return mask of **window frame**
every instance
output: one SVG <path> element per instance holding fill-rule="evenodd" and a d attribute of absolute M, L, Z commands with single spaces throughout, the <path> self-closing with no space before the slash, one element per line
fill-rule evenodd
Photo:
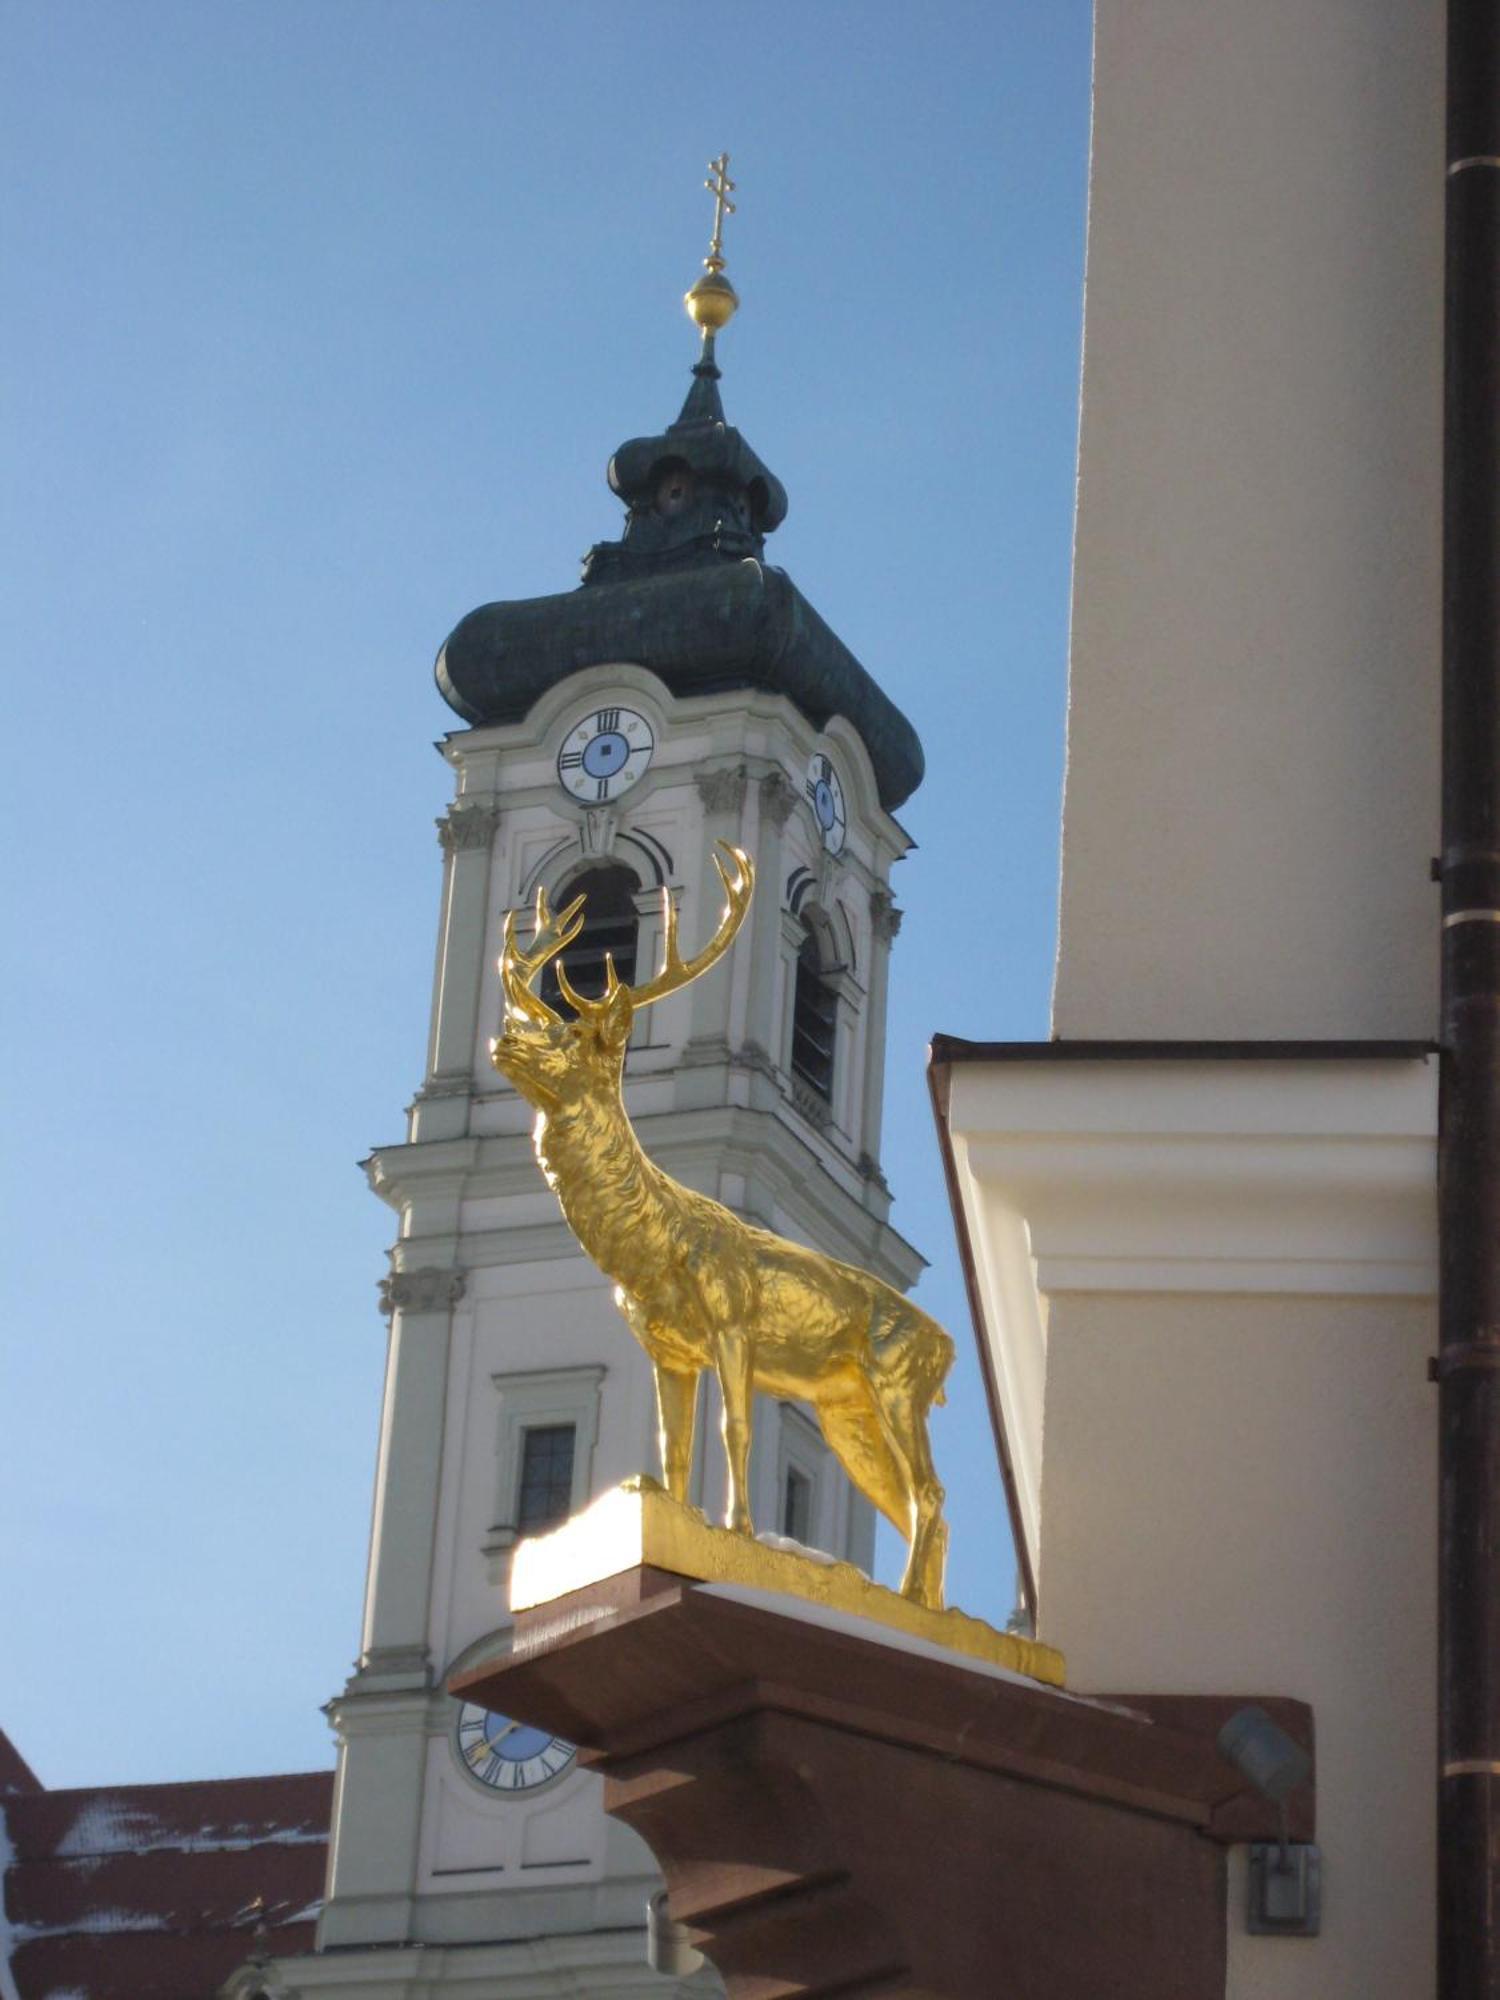
<path fill-rule="evenodd" d="M 828 1548 L 835 1523 L 824 1521 L 827 1482 L 823 1476 L 831 1456 L 818 1427 L 794 1402 L 780 1400 L 776 1463 L 776 1520 L 782 1521 L 789 1474 L 795 1472 L 808 1482 L 809 1535 L 801 1545 L 837 1556 L 839 1552 Z M 778 1524 L 777 1534 L 784 1533 Z"/>
<path fill-rule="evenodd" d="M 561 1369 L 499 1372 L 490 1376 L 498 1401 L 495 1423 L 494 1517 L 482 1544 L 483 1553 L 490 1558 L 508 1553 L 522 1536 L 517 1524 L 526 1431 L 573 1425 L 574 1446 L 569 1514 L 576 1512 L 592 1493 L 593 1458 L 599 1430 L 602 1384 L 608 1371 L 603 1364 L 586 1364 Z"/>

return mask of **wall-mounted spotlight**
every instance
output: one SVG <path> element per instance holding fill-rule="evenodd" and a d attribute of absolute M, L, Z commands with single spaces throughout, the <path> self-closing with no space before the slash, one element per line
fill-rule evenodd
<path fill-rule="evenodd" d="M 1287 1797 L 1310 1777 L 1312 1765 L 1308 1753 L 1271 1719 L 1264 1709 L 1252 1704 L 1237 1710 L 1221 1728 L 1217 1740 L 1219 1751 L 1261 1794 L 1277 1805 L 1280 1830 L 1278 1841 L 1251 1843 L 1247 1929 L 1254 1934 L 1316 1936 L 1321 1928 L 1321 1854 L 1315 1843 L 1290 1843 L 1287 1834 Z"/>

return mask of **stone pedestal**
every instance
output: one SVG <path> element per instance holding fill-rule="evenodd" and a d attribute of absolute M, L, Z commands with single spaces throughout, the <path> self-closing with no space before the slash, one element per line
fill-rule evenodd
<path fill-rule="evenodd" d="M 514 1655 L 455 1679 L 453 1692 L 570 1737 L 605 1778 L 605 1807 L 644 1835 L 666 1877 L 671 1913 L 722 1974 L 732 2000 L 790 2000 L 790 1996 L 944 1996 L 944 2000 L 1207 2000 L 1224 1992 L 1226 1844 L 1275 1835 L 1275 1814 L 1216 1752 L 1214 1734 L 1233 1709 L 1253 1698 L 1311 1748 L 1311 1715 L 1303 1704 L 1257 1696 L 1164 1699 L 1082 1698 L 819 1606 L 733 1584 L 701 1583 L 640 1566 L 519 1614 Z M 1312 1837 L 1311 1786 L 1291 1801 L 1292 1837 Z"/>

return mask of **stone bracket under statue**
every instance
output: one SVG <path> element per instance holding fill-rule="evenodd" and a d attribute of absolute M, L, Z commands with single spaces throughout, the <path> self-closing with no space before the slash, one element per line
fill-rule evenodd
<path fill-rule="evenodd" d="M 1024 1672 L 941 1648 L 925 1638 L 788 1591 L 800 1558 L 765 1549 L 791 1566 L 774 1589 L 696 1579 L 644 1560 L 517 1611 L 513 1654 L 455 1678 L 453 1693 L 569 1738 L 605 1781 L 605 1809 L 641 1833 L 664 1873 L 671 1917 L 719 1971 L 733 2000 L 828 1994 L 973 2000 L 1201 2000 L 1225 1988 L 1227 1845 L 1278 1837 L 1276 1812 L 1216 1751 L 1215 1734 L 1235 1708 L 1254 1698 L 1310 1752 L 1313 1720 L 1306 1704 L 1256 1695 L 1079 1698 Z M 575 1543 L 553 1567 L 560 1583 L 578 1574 L 585 1514 L 549 1540 Z M 1312 1783 L 1289 1800 L 1289 1837 L 1313 1837 Z M 989 1640 L 1046 1673 L 1057 1656 L 994 1632 Z M 657 1555 L 683 1547 L 646 1520 L 640 1548 Z M 882 1591 L 904 1617 L 921 1609 Z M 744 1544 L 703 1523 L 701 1535 Z"/>

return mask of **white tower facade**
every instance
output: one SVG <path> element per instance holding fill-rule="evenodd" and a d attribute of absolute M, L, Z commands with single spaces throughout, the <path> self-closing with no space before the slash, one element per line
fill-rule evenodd
<path fill-rule="evenodd" d="M 626 1105 L 647 1152 L 671 1174 L 770 1228 L 910 1285 L 921 1261 L 888 1225 L 889 1195 L 878 1165 L 887 970 L 898 919 L 888 879 L 908 843 L 891 810 L 921 776 L 911 729 L 760 548 L 786 505 L 779 486 L 724 420 L 710 352 L 676 426 L 617 453 L 610 480 L 631 509 L 623 541 L 593 550 L 578 592 L 471 613 L 439 655 L 439 685 L 469 723 L 439 746 L 455 775 L 455 799 L 439 826 L 444 872 L 427 1069 L 404 1138 L 367 1161 L 370 1183 L 398 1217 L 386 1294 L 390 1337 L 362 1644 L 354 1675 L 328 1708 L 340 1744 L 329 1881 L 316 1954 L 277 1968 L 286 1994 L 617 1994 L 670 1987 L 645 1961 L 646 1900 L 659 1883 L 647 1849 L 602 1812 L 600 1784 L 562 1743 L 458 1705 L 446 1679 L 508 1646 L 507 1576 L 513 1543 L 635 1472 L 657 1469 L 653 1377 L 600 1276 L 573 1240 L 532 1156 L 530 1110 L 488 1061 L 501 1013 L 497 960 L 505 914 L 586 893 L 590 923 L 566 961 L 581 986 L 609 949 L 624 976 L 647 977 L 661 945 L 663 892 L 676 900 L 685 948 L 710 935 L 720 908 L 713 842 L 742 844 L 757 861 L 756 900 L 733 952 L 708 976 L 641 1015 L 626 1068 Z M 800 1407 L 761 1402 L 752 1465 L 756 1523 L 870 1567 L 874 1522 Z M 725 1471 L 715 1409 L 704 1411 L 694 1493 L 713 1517 L 722 1515 Z"/>

